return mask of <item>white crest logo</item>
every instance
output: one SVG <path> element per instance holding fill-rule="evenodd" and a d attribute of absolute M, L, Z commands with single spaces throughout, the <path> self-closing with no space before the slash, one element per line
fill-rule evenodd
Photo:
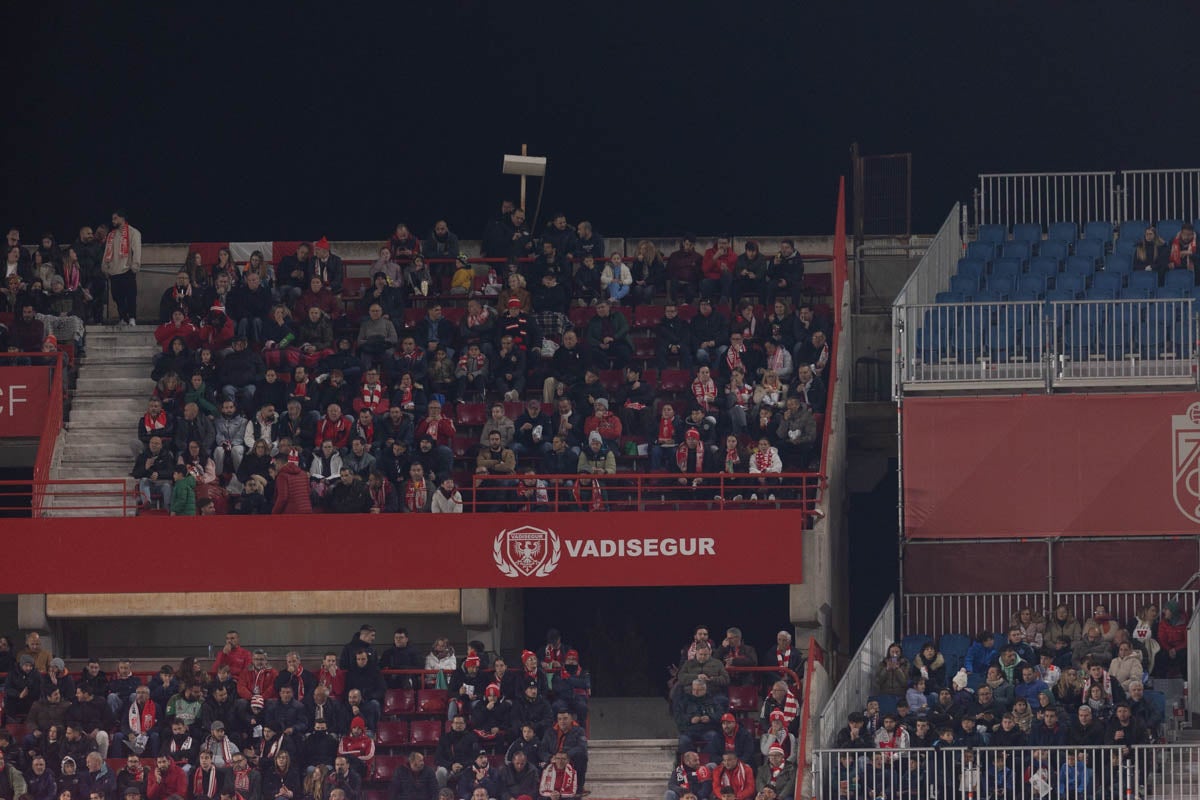
<path fill-rule="evenodd" d="M 1172 415 L 1173 491 L 1175 503 L 1182 514 L 1193 522 L 1200 523 L 1200 401 L 1190 405 L 1184 415 Z"/>
<path fill-rule="evenodd" d="M 502 530 L 494 540 L 493 553 L 494 562 L 499 571 L 507 577 L 545 577 L 555 570 L 561 558 L 561 542 L 554 530 L 545 530 L 529 526 L 524 526 L 511 530 Z"/>

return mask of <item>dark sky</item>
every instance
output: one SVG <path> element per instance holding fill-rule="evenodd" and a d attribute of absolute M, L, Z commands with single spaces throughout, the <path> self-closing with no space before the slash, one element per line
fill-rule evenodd
<path fill-rule="evenodd" d="M 835 179 L 848 169 L 848 145 L 857 139 L 867 153 L 913 151 L 915 228 L 931 232 L 954 200 L 968 198 L 977 172 L 1197 166 L 1200 162 L 1200 61 L 1194 48 L 1195 3 L 1066 2 L 850 3 L 488 3 L 458 2 L 367 4 L 308 3 L 8 4 L 0 14 L 6 94 L 3 223 L 20 225 L 27 243 L 47 229 L 64 238 L 123 204 L 149 241 L 383 238 L 403 219 L 422 236 L 442 216 L 464 237 L 475 238 L 502 196 L 515 194 L 516 179 L 499 176 L 501 155 L 526 143 L 552 160 L 541 217 L 559 207 L 611 234 L 831 232 Z"/>

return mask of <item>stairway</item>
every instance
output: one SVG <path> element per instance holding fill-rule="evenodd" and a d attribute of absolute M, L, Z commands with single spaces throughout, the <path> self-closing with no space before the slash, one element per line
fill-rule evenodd
<path fill-rule="evenodd" d="M 592 800 L 661 800 L 675 762 L 677 739 L 607 739 L 590 741 L 586 787 Z"/>
<path fill-rule="evenodd" d="M 153 357 L 158 351 L 151 327 L 100 326 L 89 325 L 87 331 L 87 357 L 82 360 L 67 429 L 61 435 L 57 454 L 51 470 L 51 479 L 121 479 L 127 489 L 134 485 L 128 477 L 135 458 L 130 444 L 136 440 L 136 425 L 155 384 L 149 377 Z M 47 501 L 46 516 L 121 516 L 121 509 L 89 510 L 81 506 L 117 506 L 116 486 L 82 486 L 74 491 L 68 486 L 59 486 Z M 89 497 L 79 493 L 101 491 L 109 494 Z M 132 516 L 135 512 L 131 497 L 126 515 Z"/>

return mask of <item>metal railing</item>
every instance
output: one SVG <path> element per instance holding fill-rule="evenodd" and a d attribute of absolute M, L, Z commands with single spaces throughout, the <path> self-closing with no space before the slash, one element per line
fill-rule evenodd
<path fill-rule="evenodd" d="M 0 480 L 0 518 L 63 516 L 97 517 L 112 516 L 129 516 L 136 507 L 135 493 L 124 478 L 98 479 L 40 479 L 36 477 L 32 480 Z M 48 441 L 52 449 L 53 437 Z M 46 440 L 38 448 L 44 447 Z"/>
<path fill-rule="evenodd" d="M 1200 676 L 1200 616 L 1192 612 L 1187 631 L 1187 674 L 1191 676 Z M 1190 692 L 1185 685 L 1186 708 L 1189 714 L 1200 714 L 1200 691 Z"/>
<path fill-rule="evenodd" d="M 993 224 L 1006 225 L 1036 223 L 1045 224 L 1063 221 L 1119 221 L 1118 191 L 1114 172 L 1066 172 L 1062 173 L 1008 173 L 979 174 L 979 187 L 975 191 L 975 225 Z"/>
<path fill-rule="evenodd" d="M 801 700 L 799 735 L 797 740 L 799 756 L 797 760 L 799 774 L 796 783 L 795 800 L 801 800 L 805 773 L 810 773 L 812 768 L 812 755 L 814 744 L 812 733 L 814 714 L 824 705 L 824 694 L 819 683 L 825 678 L 825 653 L 815 639 L 810 636 L 804 680 L 804 688 Z"/>
<path fill-rule="evenodd" d="M 972 386 L 980 388 L 1088 387 L 1136 385 L 1195 386 L 1197 379 L 1197 319 L 1192 298 L 1156 298 L 1152 299 L 930 303 L 898 303 L 893 310 L 899 391 L 934 390 Z"/>
<path fill-rule="evenodd" d="M 607 511 L 784 509 L 801 510 L 811 516 L 820 503 L 824 477 L 817 473 L 786 472 L 762 474 L 732 473 L 646 473 L 534 475 L 516 474 L 474 474 L 469 497 L 464 497 L 464 510 L 471 512 Z"/>
<path fill-rule="evenodd" d="M 843 800 L 847 798 L 1056 798 L 1062 800 L 1154 798 L 1164 800 L 1192 800 L 1200 790 L 1200 749 L 1192 745 L 1136 745 L 1128 748 L 1115 744 L 1100 746 L 1063 746 L 1010 748 L 950 746 L 943 749 L 924 748 L 820 750 L 814 754 L 813 800 Z"/>
<path fill-rule="evenodd" d="M 896 639 L 896 609 L 895 596 L 890 596 L 849 661 L 846 669 L 817 718 L 815 728 L 812 734 L 814 746 L 827 747 L 832 746 L 835 736 L 851 711 L 863 709 L 873 692 L 874 673 L 877 666 L 885 657 L 887 649 Z"/>
<path fill-rule="evenodd" d="M 895 298 L 894 305 L 905 305 L 915 303 L 933 303 L 938 292 L 946 290 L 963 252 L 963 207 L 956 203 L 928 246 L 920 262 Z"/>
<path fill-rule="evenodd" d="M 1123 188 L 1122 220 L 1145 220 L 1153 223 L 1162 220 L 1177 220 L 1185 222 L 1193 222 L 1200 217 L 1200 169 L 1165 169 L 1161 170 L 1129 170 L 1121 172 Z"/>
<path fill-rule="evenodd" d="M 903 594 L 901 630 L 904 636 L 921 635 L 936 638 L 946 634 L 958 634 L 974 637 L 981 631 L 986 630 L 1002 634 L 1012 623 L 1012 618 L 1020 608 L 1028 607 L 1049 620 L 1058 604 L 1065 604 L 1080 623 L 1092 616 L 1098 606 L 1103 606 L 1109 615 L 1123 624 L 1133 619 L 1142 607 L 1153 604 L 1161 608 L 1169 600 L 1177 600 L 1184 612 L 1191 614 L 1196 606 L 1198 591 L 1173 589 L 1134 591 L 1111 590 L 1036 592 L 960 593 L 907 593 Z"/>

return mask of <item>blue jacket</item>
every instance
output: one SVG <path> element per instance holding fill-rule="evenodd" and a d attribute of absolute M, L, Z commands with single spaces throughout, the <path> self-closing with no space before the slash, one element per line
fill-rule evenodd
<path fill-rule="evenodd" d="M 1031 708 L 1038 708 L 1038 695 L 1042 692 L 1049 691 L 1048 686 L 1040 679 L 1036 679 L 1028 683 L 1022 682 L 1015 685 L 1014 692 L 1016 699 L 1025 699 L 1029 704 Z"/>
<path fill-rule="evenodd" d="M 986 675 L 989 666 L 997 656 L 997 651 L 995 647 L 985 647 L 981 642 L 974 642 L 967 651 L 965 663 L 965 667 L 969 673 L 974 673 L 982 675 Z"/>

